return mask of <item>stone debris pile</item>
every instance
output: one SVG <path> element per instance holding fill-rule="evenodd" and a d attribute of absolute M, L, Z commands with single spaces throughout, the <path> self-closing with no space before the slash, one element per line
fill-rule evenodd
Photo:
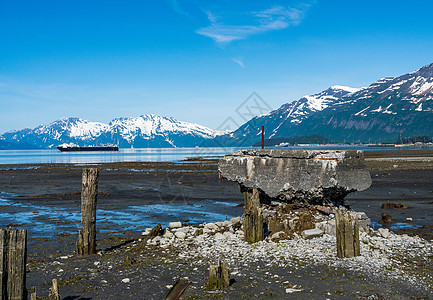
<path fill-rule="evenodd" d="M 433 282 L 433 277 L 427 273 L 422 280 L 412 275 L 410 271 L 413 267 L 411 260 L 427 258 L 433 254 L 433 244 L 417 236 L 398 235 L 385 228 L 373 229 L 368 226 L 360 227 L 361 255 L 356 257 L 341 259 L 337 258 L 336 251 L 335 222 L 333 214 L 325 215 L 317 210 L 312 212 L 313 228 L 300 231 L 282 230 L 266 236 L 265 240 L 252 244 L 245 242 L 242 227 L 243 218 L 239 217 L 222 222 L 210 223 L 204 223 L 197 226 L 167 227 L 163 235 L 147 238 L 150 228 L 143 232 L 142 242 L 168 250 L 176 249 L 180 258 L 194 261 L 198 264 L 213 262 L 217 258 L 226 261 L 234 274 L 241 276 L 243 267 L 251 264 L 262 263 L 268 266 L 275 266 L 291 268 L 299 268 L 303 265 L 313 265 L 337 267 L 342 267 L 371 276 L 384 276 L 398 280 L 404 280 L 415 285 L 424 285 L 424 288 L 431 289 L 427 282 Z M 357 217 L 362 221 L 366 214 L 353 212 Z M 293 218 L 300 217 L 305 213 L 293 211 Z"/>

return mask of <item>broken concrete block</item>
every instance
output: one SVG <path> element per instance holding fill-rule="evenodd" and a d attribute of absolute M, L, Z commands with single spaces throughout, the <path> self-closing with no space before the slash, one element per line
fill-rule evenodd
<path fill-rule="evenodd" d="M 363 152 L 352 150 L 294 150 L 272 149 L 247 149 L 235 152 L 222 158 L 219 163 L 219 170 L 223 176 L 229 180 L 236 181 L 244 188 L 249 189 L 257 188 L 269 197 L 287 201 L 300 200 L 314 202 L 321 202 L 325 199 L 336 201 L 343 200 L 348 193 L 367 189 L 371 184 L 371 177 L 365 163 Z"/>
<path fill-rule="evenodd" d="M 354 212 L 357 216 L 358 217 L 359 227 L 361 228 L 370 226 L 371 222 L 370 218 L 363 212 Z"/>
<path fill-rule="evenodd" d="M 315 228 L 313 229 L 304 230 L 302 233 L 302 236 L 306 239 L 310 239 L 318 237 L 321 237 L 323 235 L 323 231 L 321 229 Z"/>

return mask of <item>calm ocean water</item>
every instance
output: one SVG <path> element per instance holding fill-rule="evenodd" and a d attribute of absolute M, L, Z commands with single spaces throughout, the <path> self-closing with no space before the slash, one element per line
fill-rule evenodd
<path fill-rule="evenodd" d="M 52 163 L 66 163 L 81 164 L 92 163 L 125 162 L 160 161 L 179 161 L 191 157 L 203 157 L 222 156 L 233 152 L 241 148 L 233 148 L 218 147 L 214 148 L 148 148 L 126 149 L 121 149 L 117 152 L 61 152 L 57 149 L 45 150 L 0 150 L 0 164 L 29 164 Z M 348 149 L 368 151 L 379 150 L 397 151 L 401 150 L 416 149 L 407 147 L 402 148 L 388 147 L 374 147 L 352 146 L 330 146 L 326 147 L 290 147 L 282 149 L 332 149 L 339 150 Z"/>
<path fill-rule="evenodd" d="M 222 156 L 228 154 L 237 150 L 239 148 L 224 148 L 148 148 L 126 149 L 121 149 L 117 152 L 104 152 L 100 151 L 88 152 L 61 152 L 57 149 L 45 150 L 0 150 L 0 164 L 29 164 L 52 163 L 70 163 L 75 164 L 98 163 L 123 162 L 161 161 L 163 162 L 184 160 L 189 157 L 203 157 Z"/>

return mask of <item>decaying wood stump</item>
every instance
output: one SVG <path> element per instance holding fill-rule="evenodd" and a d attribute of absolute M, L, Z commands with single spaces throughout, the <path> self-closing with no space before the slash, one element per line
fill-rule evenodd
<path fill-rule="evenodd" d="M 60 296 L 59 292 L 57 279 L 53 279 L 52 282 L 52 287 L 50 287 L 49 292 L 48 299 L 51 300 L 60 300 Z"/>
<path fill-rule="evenodd" d="M 229 287 L 230 283 L 229 274 L 229 269 L 227 263 L 223 262 L 222 263 L 219 259 L 216 265 L 210 265 L 209 270 L 208 288 L 212 290 L 215 289 L 221 289 Z"/>
<path fill-rule="evenodd" d="M 348 212 L 340 209 L 336 213 L 336 227 L 337 249 L 337 256 L 340 258 L 348 258 L 361 255 L 360 254 L 359 229 L 358 219 L 355 215 L 353 218 Z"/>
<path fill-rule="evenodd" d="M 96 209 L 98 185 L 99 170 L 95 168 L 83 169 L 82 180 L 81 205 L 83 230 L 79 230 L 79 234 L 76 246 L 77 255 L 82 256 L 96 253 Z"/>
<path fill-rule="evenodd" d="M 244 236 L 246 241 L 250 243 L 254 243 L 263 240 L 264 238 L 263 218 L 262 213 L 260 206 L 260 201 L 259 192 L 257 189 L 253 189 L 252 193 L 250 192 L 244 192 L 245 210 L 245 215 L 243 224 Z"/>
<path fill-rule="evenodd" d="M 27 299 L 26 280 L 26 267 L 27 245 L 27 231 L 23 229 L 19 230 L 15 229 L 0 229 L 0 299 Z"/>

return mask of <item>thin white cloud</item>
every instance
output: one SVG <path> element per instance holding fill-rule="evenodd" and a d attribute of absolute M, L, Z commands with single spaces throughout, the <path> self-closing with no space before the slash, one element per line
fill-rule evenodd
<path fill-rule="evenodd" d="M 243 62 L 243 58 L 232 58 L 232 61 L 237 64 L 243 68 L 245 68 L 245 66 Z"/>
<path fill-rule="evenodd" d="M 305 14 L 311 5 L 309 4 L 304 4 L 296 8 L 280 6 L 276 6 L 262 11 L 254 12 L 248 12 L 246 15 L 249 20 L 244 20 L 246 24 L 236 25 L 229 25 L 218 20 L 213 13 L 209 11 L 204 11 L 207 15 L 210 25 L 196 31 L 198 34 L 209 37 L 219 44 L 227 44 L 233 41 L 238 40 L 246 39 L 250 36 L 276 30 L 284 29 L 290 26 L 295 26 L 301 23 L 305 16 Z M 233 23 L 239 20 L 245 19 L 244 12 L 232 15 Z"/>
<path fill-rule="evenodd" d="M 181 8 L 177 0 L 166 0 L 167 3 L 171 6 L 173 10 L 180 14 L 185 16 L 190 17 L 190 14 L 186 12 L 186 11 Z"/>

